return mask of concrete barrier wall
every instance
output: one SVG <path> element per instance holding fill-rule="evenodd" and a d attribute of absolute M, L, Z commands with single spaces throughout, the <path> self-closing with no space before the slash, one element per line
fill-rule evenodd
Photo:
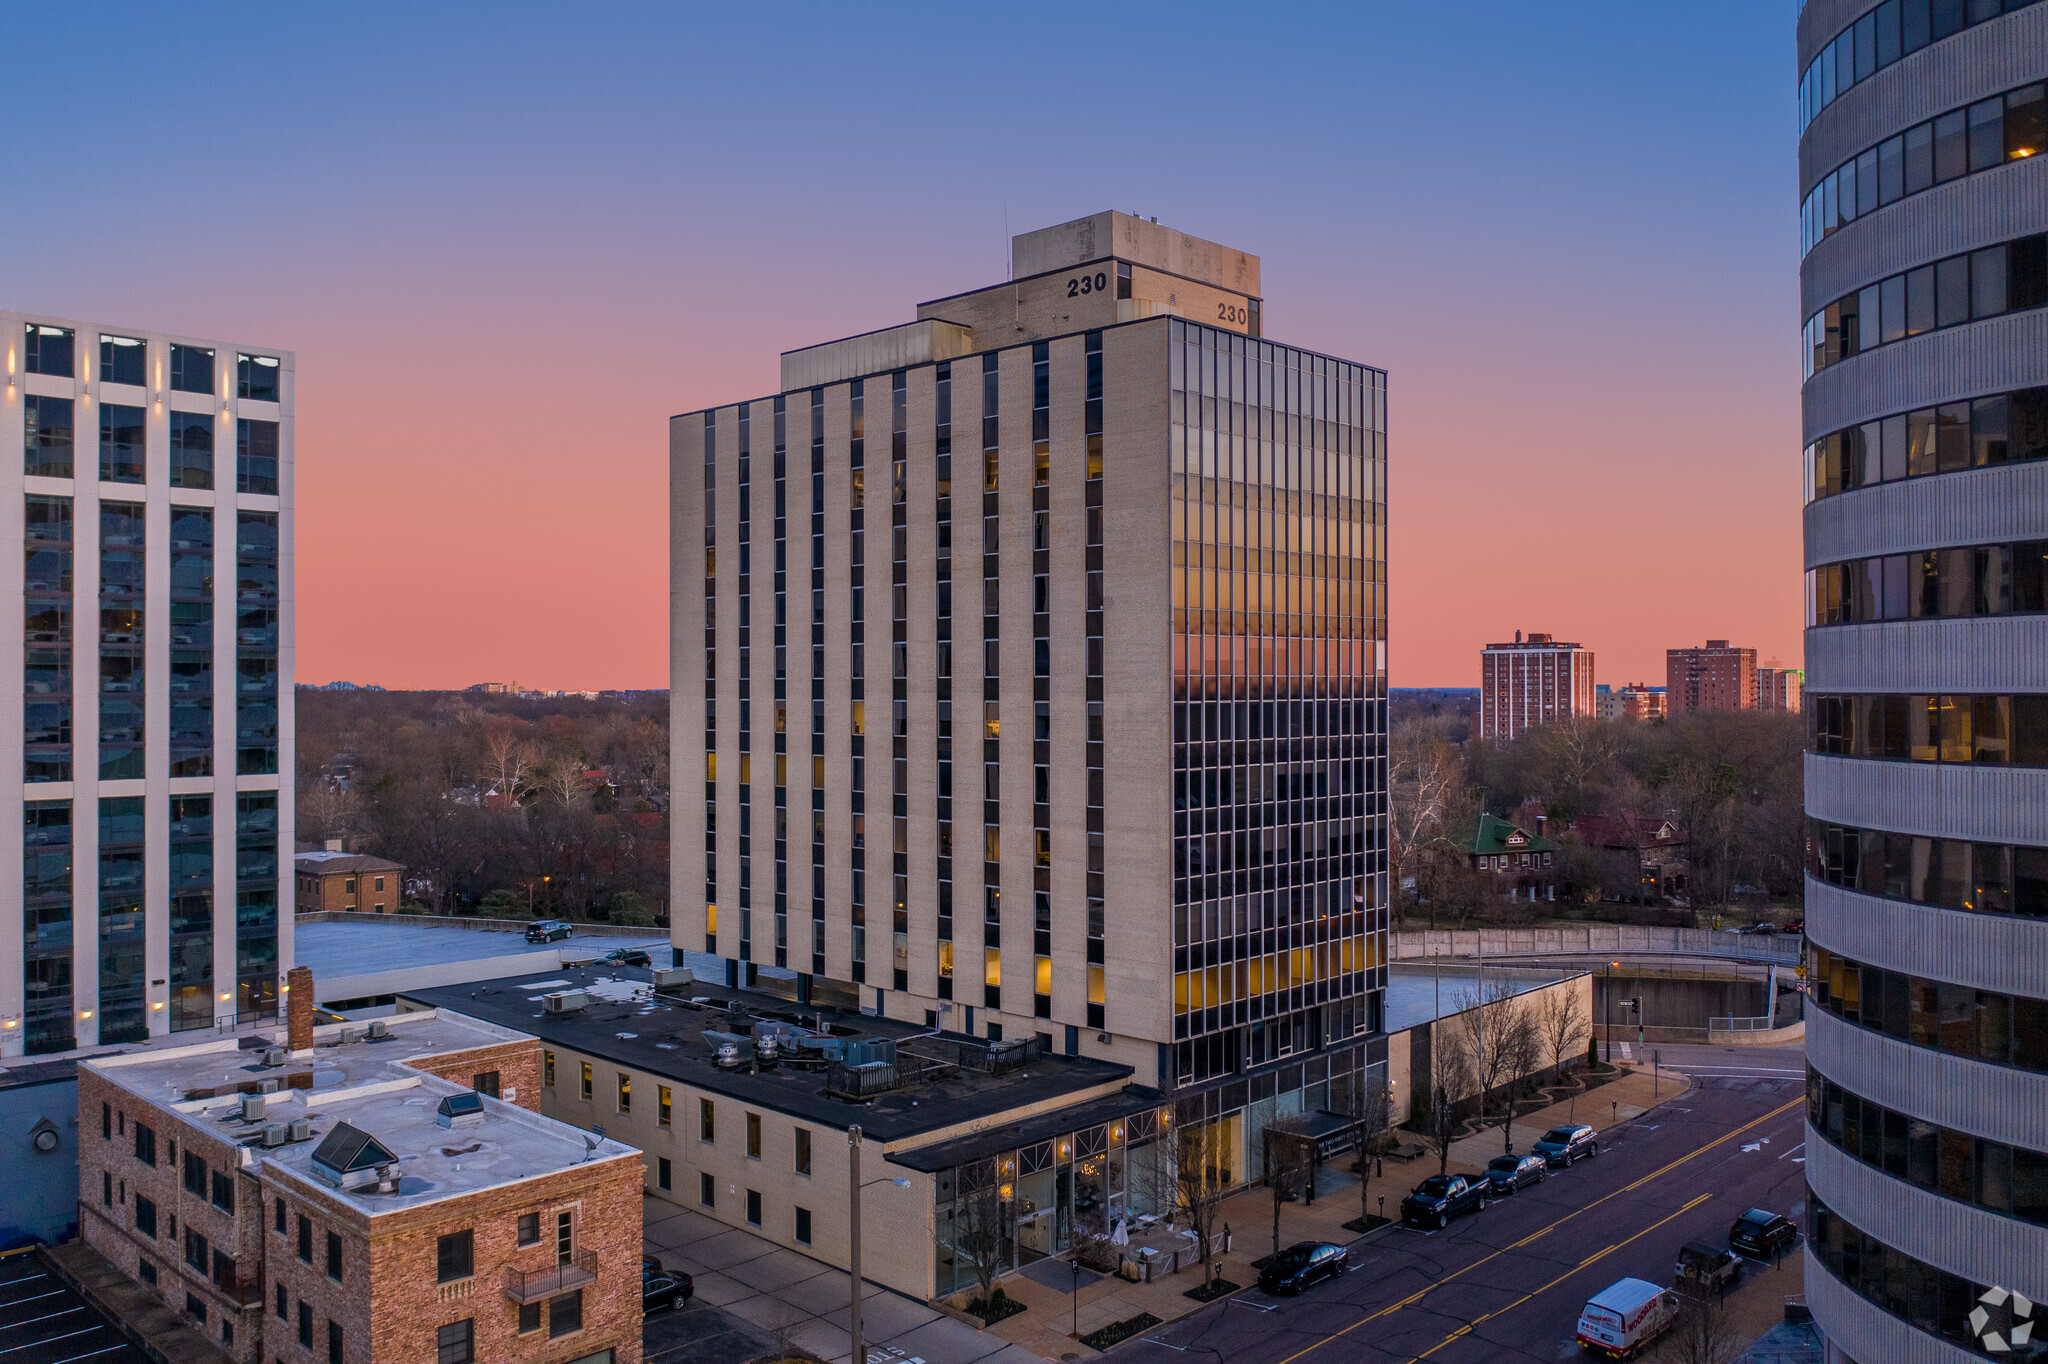
<path fill-rule="evenodd" d="M 324 1005 L 329 1002 L 367 999 L 407 991 L 522 975 L 535 975 L 562 970 L 563 950 L 558 948 L 522 953 L 496 955 L 458 962 L 447 962 L 346 976 L 332 976 L 316 981 L 316 1002 Z M 587 960 L 592 954 L 587 950 L 569 949 L 570 956 Z"/>
<path fill-rule="evenodd" d="M 391 923 L 400 925 L 446 927 L 482 931 L 523 933 L 534 920 L 513 920 L 456 916 L 386 914 L 334 911 L 295 914 L 295 922 L 301 924 L 336 922 L 355 923 Z M 664 930 L 658 927 L 631 927 L 581 922 L 573 924 L 575 937 L 617 937 L 642 939 L 664 936 Z"/>
<path fill-rule="evenodd" d="M 1578 924 L 1546 927 L 1442 930 L 1406 930 L 1390 934 L 1392 960 L 1469 956 L 1592 955 L 1627 953 L 1666 953 L 1796 963 L 1802 956 L 1803 940 L 1797 937 L 1740 935 L 1716 930 L 1606 924 Z"/>

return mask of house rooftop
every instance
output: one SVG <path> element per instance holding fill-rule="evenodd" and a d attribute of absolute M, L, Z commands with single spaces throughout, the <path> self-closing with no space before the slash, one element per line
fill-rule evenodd
<path fill-rule="evenodd" d="M 1489 814 L 1481 814 L 1475 831 L 1467 851 L 1476 855 L 1507 853 L 1555 851 L 1558 846 L 1554 841 L 1529 832 L 1518 825 Z"/>
<path fill-rule="evenodd" d="M 403 864 L 366 854 L 354 854 L 321 849 L 299 851 L 294 856 L 295 866 L 301 871 L 335 874 L 350 872 L 403 871 Z"/>
<path fill-rule="evenodd" d="M 764 1107 L 825 1127 L 861 1126 L 869 1140 L 902 1144 L 1010 1109 L 1080 1102 L 1123 1088 L 1132 1068 L 1092 1058 L 1040 1055 L 1002 1074 L 942 1063 L 951 1055 L 981 1052 L 986 1043 L 893 1020 L 821 1006 L 800 1006 L 780 996 L 695 982 L 676 991 L 654 992 L 651 973 L 637 968 L 588 966 L 399 993 L 400 1006 L 433 1007 L 539 1037 L 540 1041 Z M 734 1032 L 728 1008 L 740 1004 L 751 1020 L 776 1022 L 835 1039 L 895 1042 L 907 1068 L 936 1059 L 923 1080 L 855 1101 L 828 1094 L 821 1070 L 784 1064 L 758 1070 L 714 1064 L 714 1047 Z M 585 1007 L 566 1013 L 547 1012 L 543 1002 L 548 993 L 583 992 Z"/>
<path fill-rule="evenodd" d="M 170 1050 L 149 1050 L 93 1059 L 80 1064 L 143 1100 L 245 1148 L 249 1160 L 318 1188 L 369 1216 L 411 1209 L 427 1203 L 558 1172 L 581 1163 L 638 1157 L 635 1149 L 496 1099 L 481 1098 L 482 1119 L 444 1126 L 439 1109 L 452 1098 L 467 1104 L 474 1091 L 411 1068 L 405 1063 L 422 1057 L 518 1040 L 518 1035 L 471 1020 L 424 1012 L 389 1022 L 390 1040 L 339 1042 L 340 1027 L 318 1029 L 311 1055 L 288 1056 L 282 1066 L 265 1066 L 263 1053 L 230 1039 Z M 379 1145 L 392 1157 L 390 1186 L 336 1187 L 330 1159 L 345 1147 L 352 1157 Z M 260 1144 L 266 1127 L 285 1127 L 303 1118 L 308 1135 L 275 1147 Z M 280 1081 L 280 1088 L 266 1096 L 261 1118 L 244 1117 L 244 1096 L 265 1080 Z"/>

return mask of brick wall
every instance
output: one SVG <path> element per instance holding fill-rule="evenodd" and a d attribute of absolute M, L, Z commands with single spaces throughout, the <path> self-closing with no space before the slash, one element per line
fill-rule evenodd
<path fill-rule="evenodd" d="M 532 1111 L 540 1112 L 541 1070 L 541 1049 L 536 1039 L 524 1038 L 495 1046 L 416 1058 L 408 1063 L 412 1068 L 440 1077 L 467 1088 L 474 1088 L 474 1078 L 481 1072 L 498 1071 L 501 1099 Z"/>

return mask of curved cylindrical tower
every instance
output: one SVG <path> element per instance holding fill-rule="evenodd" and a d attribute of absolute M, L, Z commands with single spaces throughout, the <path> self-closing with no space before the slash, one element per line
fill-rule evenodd
<path fill-rule="evenodd" d="M 2048 307 L 2048 3 L 1975 0 L 1805 0 L 1798 23 L 1806 499 L 1809 878 L 1807 888 L 1814 1008 L 1809 1011 L 1808 1300 L 1836 1358 L 1864 1363 L 2031 1357 L 2032 1341 L 2009 1353 L 2013 1300 L 1996 1289 L 2048 1300 Z M 2036 1308 L 2032 1333 L 2048 1337 L 2048 1309 Z"/>

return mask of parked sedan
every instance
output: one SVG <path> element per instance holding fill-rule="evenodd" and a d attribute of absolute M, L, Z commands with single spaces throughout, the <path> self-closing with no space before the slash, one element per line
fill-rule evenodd
<path fill-rule="evenodd" d="M 640 948 L 619 948 L 608 952 L 598 959 L 599 963 L 648 968 L 652 966 L 652 958 L 650 952 Z"/>
<path fill-rule="evenodd" d="M 1463 1175 L 1440 1175 L 1425 1179 L 1401 1204 L 1402 1222 L 1443 1229 L 1453 1215 L 1485 1208 L 1487 1183 L 1484 1179 L 1469 1181 Z"/>
<path fill-rule="evenodd" d="M 1485 1176 L 1494 1194 L 1499 1195 L 1513 1194 L 1526 1186 L 1543 1182 L 1547 1175 L 1547 1161 L 1541 1154 L 1530 1153 L 1522 1155 L 1504 1155 L 1493 1159 L 1486 1168 Z"/>
<path fill-rule="evenodd" d="M 1761 1261 L 1773 1259 L 1777 1254 L 1794 1246 L 1800 1237 L 1797 1228 L 1786 1216 L 1761 1209 L 1752 1208 L 1744 1212 L 1730 1228 L 1729 1239 L 1732 1249 L 1749 1258 Z"/>
<path fill-rule="evenodd" d="M 525 933 L 525 939 L 532 943 L 542 943 L 570 938 L 573 932 L 571 925 L 563 921 L 549 920 L 539 920 L 529 925 Z"/>
<path fill-rule="evenodd" d="M 665 1273 L 643 1273 L 642 1288 L 643 1315 L 663 1308 L 674 1308 L 693 1296 L 694 1286 L 690 1275 L 678 1272 Z"/>
<path fill-rule="evenodd" d="M 1299 1293 L 1322 1279 L 1342 1276 L 1347 1264 L 1347 1253 L 1342 1246 L 1320 1242 L 1300 1242 L 1279 1253 L 1260 1272 L 1258 1283 L 1260 1289 L 1270 1294 Z"/>
<path fill-rule="evenodd" d="M 1568 1167 L 1581 1157 L 1597 1155 L 1598 1149 L 1595 1130 L 1588 1125 L 1564 1125 L 1552 1129 L 1534 1144 L 1533 1150 L 1554 1167 Z"/>

